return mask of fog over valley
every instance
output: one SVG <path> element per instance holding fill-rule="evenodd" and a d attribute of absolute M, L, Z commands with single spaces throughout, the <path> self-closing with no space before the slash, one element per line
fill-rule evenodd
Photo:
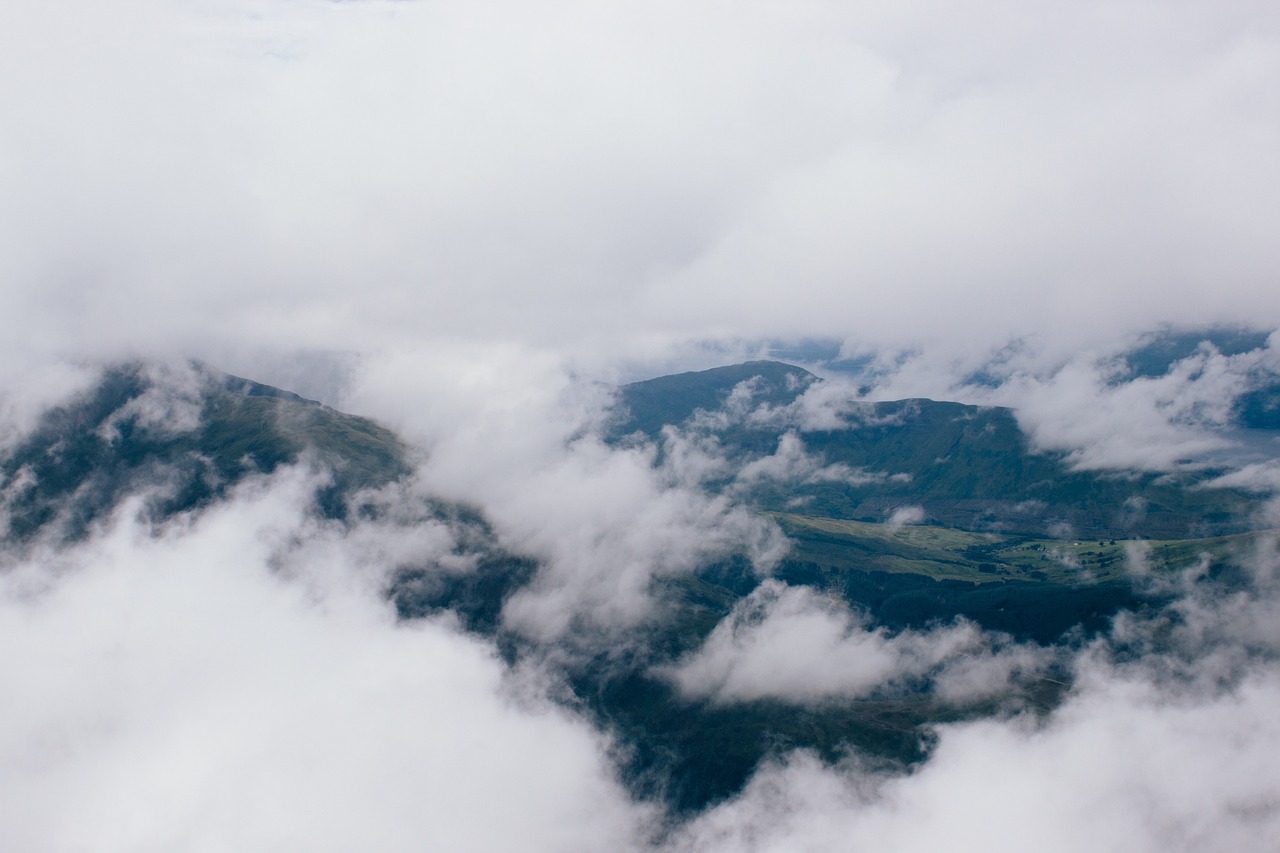
<path fill-rule="evenodd" d="M 1280 829 L 1280 430 L 1280 248 L 1280 12 L 1261 2 L 977 4 L 899 3 L 443 3 L 432 0 L 145 0 L 54 5 L 18 0 L 0 9 L 0 658 L 0 847 L 17 850 L 938 850 L 1271 850 Z"/>

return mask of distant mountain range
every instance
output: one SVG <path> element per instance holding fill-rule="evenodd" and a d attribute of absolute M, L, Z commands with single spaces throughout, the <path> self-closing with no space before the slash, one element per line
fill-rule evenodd
<path fill-rule="evenodd" d="M 1163 539 L 1227 535 L 1249 531 L 1258 495 L 1203 485 L 1223 471 L 1201 468 L 1167 473 L 1076 471 L 1062 454 L 1034 450 L 1011 410 L 920 398 L 887 402 L 837 401 L 818 417 L 802 404 L 824 381 L 803 368 L 775 361 L 758 361 L 622 385 L 606 437 L 613 444 L 668 439 L 711 440 L 726 465 L 704 485 L 714 490 L 733 487 L 735 497 L 762 511 L 869 522 L 887 521 L 903 507 L 917 508 L 920 521 L 964 529 L 1025 535 Z M 215 499 L 249 472 L 269 472 L 306 452 L 336 474 L 323 503 L 328 513 L 342 513 L 341 495 L 354 488 L 385 483 L 410 473 L 408 449 L 398 437 L 379 425 L 275 388 L 196 365 L 184 368 L 183 383 L 158 382 L 147 364 L 125 364 L 106 369 L 94 390 L 46 414 L 38 427 L 0 460 L 0 488 L 7 496 L 9 536 L 23 537 L 52 524 L 75 536 L 125 494 L 147 486 L 156 511 L 163 516 Z M 1280 426 L 1280 383 L 1251 388 L 1237 401 L 1241 427 L 1269 436 Z M 1176 339 L 1135 352 L 1134 371 L 1144 375 L 1185 354 L 1187 342 Z"/>
<path fill-rule="evenodd" d="M 1168 474 L 1072 471 L 1061 454 L 1035 452 L 1010 409 L 919 399 L 874 403 L 823 397 L 823 379 L 793 364 L 759 361 L 632 383 L 619 388 L 606 439 L 617 447 L 654 442 L 657 464 L 688 446 L 716 460 L 699 485 L 772 518 L 793 543 L 773 578 L 840 598 L 885 630 L 923 629 L 959 618 L 1046 648 L 1101 629 L 1117 610 L 1161 607 L 1160 593 L 1135 580 L 1127 565 L 1127 542 L 1143 537 L 1148 572 L 1170 572 L 1207 560 L 1202 582 L 1228 584 L 1254 542 L 1250 521 L 1262 498 L 1255 494 L 1203 485 L 1216 471 L 1197 470 Z M 80 539 L 127 495 L 140 493 L 157 520 L 218 502 L 243 478 L 307 458 L 332 474 L 316 497 L 315 511 L 340 523 L 353 523 L 353 496 L 412 475 L 411 448 L 385 428 L 284 391 L 192 364 L 171 370 L 137 363 L 110 367 L 93 390 L 54 410 L 0 461 L 0 494 L 8 544 Z M 831 759 L 850 749 L 886 762 L 911 763 L 926 754 L 928 725 L 1016 708 L 1041 712 L 1059 700 L 1069 675 L 1018 680 L 998 702 L 949 702 L 904 687 L 806 709 L 766 700 L 725 705 L 682 697 L 662 671 L 695 650 L 762 582 L 743 556 L 730 554 L 689 574 L 656 582 L 663 616 L 621 647 L 556 657 L 574 704 L 619 738 L 622 775 L 637 792 L 692 810 L 737 792 L 763 757 L 800 745 Z M 471 573 L 437 572 L 427 563 L 399 572 L 386 592 L 406 620 L 449 609 L 465 628 L 491 638 L 511 661 L 538 650 L 502 625 L 502 604 L 540 572 L 536 559 L 502 549 L 478 509 L 441 501 L 433 511 L 466 532 L 458 539 L 477 556 Z M 1276 388 L 1263 384 L 1240 404 L 1242 426 L 1271 429 Z M 1136 356 L 1134 371 L 1148 371 L 1180 351 Z"/>
<path fill-rule="evenodd" d="M 693 434 L 714 438 L 738 471 L 777 452 L 785 435 L 792 433 L 828 472 L 808 479 L 759 479 L 749 497 L 759 508 L 827 518 L 885 521 L 904 506 L 919 507 L 923 520 L 954 527 L 1035 535 L 1073 535 L 1091 538 L 1185 538 L 1244 532 L 1250 528 L 1250 512 L 1260 504 L 1256 494 L 1202 485 L 1221 471 L 1205 470 L 1165 473 L 1073 471 L 1062 454 L 1032 450 L 1011 409 L 923 399 L 844 404 L 824 423 L 813 423 L 796 402 L 822 381 L 804 369 L 777 362 L 763 361 L 653 379 L 624 386 L 620 392 L 620 414 L 610 436 L 616 443 L 638 433 L 648 440 L 661 440 L 663 428 L 674 426 Z"/>

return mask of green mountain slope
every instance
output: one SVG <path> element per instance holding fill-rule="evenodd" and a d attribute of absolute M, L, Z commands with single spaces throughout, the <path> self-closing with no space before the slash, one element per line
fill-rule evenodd
<path fill-rule="evenodd" d="M 612 436 L 616 442 L 636 431 L 660 441 L 662 425 L 682 425 L 690 432 L 714 436 L 737 469 L 776 452 L 784 435 L 794 432 L 821 465 L 844 465 L 854 476 L 826 476 L 803 481 L 754 482 L 750 499 L 762 509 L 844 519 L 883 520 L 901 506 L 919 506 L 927 518 L 948 526 L 1045 535 L 1051 528 L 1086 537 L 1195 537 L 1245 532 L 1259 499 L 1244 491 L 1199 487 L 1215 471 L 1173 473 L 1072 471 L 1061 454 L 1034 452 L 1010 409 L 917 399 L 872 403 L 848 402 L 838 428 L 806 428 L 802 414 L 785 408 L 821 380 L 798 367 L 772 362 L 753 363 L 661 378 L 622 387 L 619 396 L 621 415 Z M 749 409 L 726 410 L 725 403 L 737 387 L 748 400 Z M 691 419 L 697 410 L 720 413 L 724 417 Z"/>
<path fill-rule="evenodd" d="M 1032 452 L 1011 411 L 923 399 L 846 405 L 836 427 L 806 428 L 796 401 L 822 380 L 790 364 L 755 362 L 634 383 L 621 389 L 611 441 L 663 440 L 665 426 L 714 440 L 729 462 L 727 475 L 706 484 L 776 521 L 792 544 L 772 577 L 840 599 L 880 631 L 927 630 L 961 617 L 1018 641 L 1058 649 L 1086 639 L 1120 610 L 1156 610 L 1168 604 L 1165 580 L 1194 565 L 1201 583 L 1233 584 L 1233 575 L 1268 534 L 1242 532 L 1257 498 L 1228 490 L 1193 488 L 1204 476 L 1109 475 L 1069 472 L 1060 456 Z M 632 790 L 688 812 L 737 793 L 763 759 L 802 746 L 831 761 L 852 752 L 864 759 L 904 768 L 928 755 L 933 725 L 1006 713 L 1044 713 L 1059 702 L 1071 676 L 1053 667 L 1017 675 L 997 697 L 944 701 L 919 682 L 896 685 L 858 697 L 805 704 L 777 700 L 724 703 L 682 696 L 664 672 L 697 649 L 763 580 L 743 556 L 732 556 L 653 584 L 661 615 L 652 623 L 605 644 L 548 650 L 504 627 L 501 608 L 510 595 L 538 579 L 538 561 L 502 550 L 480 511 L 440 502 L 411 517 L 446 518 L 470 569 L 444 572 L 428 559 L 401 567 L 386 590 L 404 620 L 450 611 L 464 628 L 490 639 L 510 663 L 529 657 L 551 668 L 569 691 L 563 699 L 616 738 L 619 769 Z M 208 505 L 245 477 L 308 457 L 333 472 L 331 485 L 319 495 L 319 512 L 342 518 L 356 489 L 390 482 L 408 472 L 408 449 L 385 428 L 280 390 L 199 367 L 173 382 L 136 363 L 108 369 L 95 389 L 53 412 L 0 462 L 0 494 L 7 495 L 8 540 L 80 536 L 125 496 L 142 490 L 157 517 Z M 750 465 L 774 456 L 789 434 L 815 462 L 792 476 L 739 478 Z M 888 525 L 885 520 L 905 507 L 918 507 L 926 524 Z"/>
<path fill-rule="evenodd" d="M 619 418 L 612 430 L 615 436 L 624 436 L 637 431 L 655 438 L 664 426 L 683 424 L 698 410 L 713 411 L 721 408 L 735 387 L 744 382 L 752 384 L 752 401 L 756 404 L 785 405 L 792 402 L 819 378 L 801 368 L 775 361 L 754 361 L 705 371 L 690 372 L 631 383 L 622 387 L 619 393 Z"/>
<path fill-rule="evenodd" d="M 248 474 L 271 472 L 280 465 L 296 462 L 305 451 L 333 471 L 333 482 L 319 497 L 323 509 L 333 515 L 343 512 L 343 496 L 356 488 L 384 483 L 408 472 L 406 448 L 391 432 L 370 421 L 341 413 L 291 393 L 197 366 L 180 387 L 168 387 L 151 377 L 146 365 L 128 364 L 107 369 L 96 387 L 79 398 L 46 414 L 37 429 L 0 461 L 0 492 L 7 494 L 8 537 L 23 539 L 47 529 L 75 539 L 126 495 L 140 490 L 148 493 L 153 512 L 164 516 L 212 501 Z"/>

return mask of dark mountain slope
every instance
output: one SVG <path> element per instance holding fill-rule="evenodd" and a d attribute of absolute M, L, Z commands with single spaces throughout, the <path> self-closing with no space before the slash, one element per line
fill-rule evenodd
<path fill-rule="evenodd" d="M 342 514 L 343 495 L 358 487 L 382 484 L 407 473 L 406 448 L 391 432 L 365 419 L 347 415 L 285 391 L 196 366 L 177 380 L 143 364 L 127 364 L 106 369 L 99 384 L 81 397 L 46 414 L 37 428 L 0 462 L 0 492 L 7 496 L 8 536 L 22 540 L 44 530 L 75 539 L 128 493 L 148 492 L 153 512 L 162 516 L 199 506 L 217 497 L 249 473 L 269 473 L 281 465 L 296 462 L 305 451 L 333 471 L 333 483 L 318 497 L 325 513 Z"/>
<path fill-rule="evenodd" d="M 819 378 L 799 367 L 774 361 L 753 361 L 741 364 L 644 380 L 622 386 L 619 398 L 619 421 L 614 428 L 614 435 L 623 436 L 639 431 L 651 437 L 658 436 L 663 426 L 682 424 L 698 410 L 713 411 L 721 408 L 735 387 L 744 382 L 752 383 L 751 399 L 754 405 L 767 404 L 778 406 L 790 404 Z"/>
<path fill-rule="evenodd" d="M 1174 474 L 1072 471 L 1063 454 L 1035 452 L 1010 409 L 917 399 L 874 403 L 849 402 L 842 410 L 840 428 L 807 429 L 802 415 L 786 408 L 821 380 L 797 367 L 773 362 L 753 362 L 731 367 L 661 378 L 622 387 L 619 396 L 621 413 L 612 438 L 619 442 L 634 430 L 659 440 L 663 424 L 680 425 L 692 432 L 713 435 L 737 469 L 776 452 L 784 435 L 793 431 L 822 466 L 842 465 L 850 470 L 843 478 L 834 471 L 806 480 L 761 480 L 753 485 L 750 498 L 759 508 L 836 518 L 882 520 L 904 505 L 920 506 L 926 517 L 946 525 L 1043 535 L 1052 528 L 1085 536 L 1147 536 L 1165 538 L 1217 535 L 1246 531 L 1256 496 L 1226 489 L 1191 488 L 1215 473 L 1205 471 Z M 692 419 L 697 410 L 723 416 Z M 725 407 L 737 387 L 733 406 Z"/>
<path fill-rule="evenodd" d="M 1011 411 L 927 400 L 848 404 L 835 428 L 806 428 L 796 400 L 821 380 L 788 364 L 757 362 L 626 385 L 611 440 L 625 444 L 638 434 L 661 441 L 665 425 L 714 437 L 732 463 L 730 477 L 709 485 L 770 514 L 794 543 L 790 554 L 773 570 L 776 579 L 841 598 L 883 630 L 926 629 L 962 616 L 1025 641 L 1054 646 L 1085 640 L 1119 610 L 1163 606 L 1128 575 L 1125 541 L 1063 541 L 1062 528 L 1142 531 L 1233 527 L 1251 505 L 1246 495 L 1184 487 L 1195 482 L 1069 472 L 1059 456 L 1032 452 Z M 428 501 L 406 512 L 406 525 L 428 518 L 447 522 L 468 568 L 445 570 L 427 554 L 398 567 L 386 591 L 404 620 L 451 610 L 461 626 L 491 640 L 510 663 L 527 657 L 555 670 L 570 694 L 559 697 L 616 737 L 618 768 L 633 790 L 689 813 L 738 792 L 761 761 L 795 747 L 810 748 L 829 761 L 848 754 L 902 769 L 926 756 L 937 723 L 1008 713 L 1044 713 L 1069 689 L 1070 673 L 1052 668 L 1015 677 L 997 697 L 945 702 L 920 682 L 887 686 L 865 696 L 806 705 L 772 700 L 720 703 L 682 696 L 663 672 L 698 647 L 763 579 L 741 554 L 653 584 L 662 605 L 653 624 L 552 651 L 508 630 L 501 619 L 504 601 L 539 576 L 539 562 L 501 549 L 479 510 Z M 202 368 L 168 373 L 142 364 L 108 369 L 97 388 L 53 412 L 0 463 L 0 493 L 5 496 L 12 543 L 40 535 L 78 537 L 129 493 L 144 491 L 157 517 L 214 502 L 239 480 L 309 456 L 334 474 L 320 498 L 320 512 L 342 518 L 356 490 L 392 481 L 408 471 L 406 448 L 386 429 L 277 389 Z M 1228 572 L 1234 555 L 1256 552 L 1256 541 L 1244 536 L 1211 542 L 1144 543 L 1152 573 L 1187 568 L 1210 556 L 1202 583 Z M 827 472 L 815 477 L 813 465 L 789 477 L 737 479 L 746 466 L 773 455 L 792 433 Z M 1001 533 L 857 522 L 860 516 L 878 522 L 905 506 L 919 506 L 935 522 Z"/>

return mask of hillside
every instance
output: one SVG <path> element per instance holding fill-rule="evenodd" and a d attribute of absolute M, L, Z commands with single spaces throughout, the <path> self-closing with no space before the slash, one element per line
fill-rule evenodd
<path fill-rule="evenodd" d="M 619 413 L 612 437 L 616 442 L 635 432 L 660 441 L 662 425 L 680 426 L 690 434 L 715 438 L 736 470 L 777 453 L 785 435 L 794 434 L 825 473 L 804 479 L 760 479 L 752 484 L 750 499 L 762 510 L 799 512 L 818 517 L 882 521 L 904 506 L 919 507 L 924 517 L 946 526 L 1046 536 L 1051 529 L 1089 538 L 1184 538 L 1245 532 L 1258 498 L 1243 491 L 1200 486 L 1217 472 L 1204 470 L 1171 473 L 1072 471 L 1061 453 L 1035 452 L 1010 409 L 921 399 L 880 402 L 849 401 L 838 411 L 839 425 L 808 425 L 796 401 L 822 381 L 800 368 L 775 362 L 752 363 L 664 377 L 624 386 L 619 393 Z"/>
<path fill-rule="evenodd" d="M 584 635 L 552 651 L 505 625 L 503 608 L 515 593 L 539 583 L 545 564 L 503 546 L 482 513 L 441 499 L 408 519 L 448 518 L 461 571 L 406 556 L 385 590 L 403 621 L 448 613 L 463 628 L 492 642 L 507 662 L 536 661 L 565 685 L 563 700 L 616 739 L 619 772 L 634 792 L 687 812 L 737 793 L 762 760 L 801 746 L 832 762 L 851 752 L 887 766 L 906 767 L 928 756 L 933 725 L 1010 713 L 1043 714 L 1060 703 L 1072 676 L 1054 663 L 1058 651 L 1104 631 L 1116 612 L 1157 610 L 1168 603 L 1159 581 L 1196 567 L 1198 581 L 1230 589 L 1263 535 L 1246 529 L 1256 497 L 1228 490 L 1196 487 L 1205 472 L 1170 478 L 1070 472 L 1060 456 L 1032 452 L 1011 411 L 922 399 L 873 403 L 846 400 L 818 429 L 804 419 L 802 396 L 823 382 L 800 368 L 776 362 L 755 362 L 624 385 L 608 439 L 616 445 L 657 441 L 659 466 L 671 440 L 694 437 L 724 456 L 725 467 L 701 485 L 776 523 L 791 545 L 767 578 L 738 553 L 653 582 L 658 616 L 600 646 Z M 245 478 L 307 457 L 333 474 L 316 498 L 315 511 L 353 526 L 349 501 L 356 490 L 390 482 L 409 473 L 408 448 L 387 429 L 289 393 L 197 365 L 177 372 L 131 363 L 106 369 L 96 388 L 53 411 L 0 462 L 0 491 L 7 496 L 8 541 L 76 539 L 130 494 L 142 494 L 156 519 L 210 505 Z M 1025 643 L 1042 665 L 1013 672 L 997 693 L 966 697 L 944 696 L 929 688 L 930 673 L 808 706 L 766 697 L 727 703 L 681 693 L 671 674 L 770 589 L 810 590 L 884 640 L 970 624 L 995 633 L 997 644 Z"/>
<path fill-rule="evenodd" d="M 284 391 L 197 365 L 176 375 L 141 363 L 105 368 L 98 385 L 78 398 L 47 413 L 38 426 L 0 462 L 0 492 L 7 495 L 8 536 L 23 540 L 40 532 L 76 538 L 127 494 L 143 492 L 153 512 L 160 517 L 207 504 L 251 473 L 271 473 L 280 465 L 296 462 L 305 451 L 333 471 L 333 483 L 317 498 L 326 513 L 342 514 L 343 496 L 358 487 L 385 483 L 408 472 L 406 446 L 388 430 L 368 420 L 348 415 Z"/>

